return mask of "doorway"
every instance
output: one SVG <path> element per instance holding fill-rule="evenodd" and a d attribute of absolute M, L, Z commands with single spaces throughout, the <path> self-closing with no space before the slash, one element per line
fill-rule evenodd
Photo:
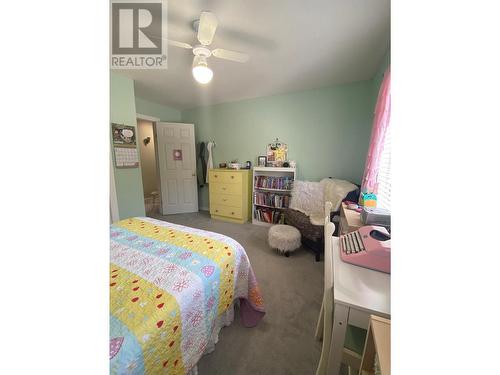
<path fill-rule="evenodd" d="M 161 203 L 160 210 L 163 215 L 182 213 L 198 212 L 198 197 L 196 167 L 195 137 L 194 124 L 176 123 L 158 122 L 155 124 L 156 132 L 157 158 L 160 184 L 161 190 Z"/>
<path fill-rule="evenodd" d="M 160 213 L 160 190 L 158 170 L 157 159 L 156 157 L 154 123 L 153 121 L 140 118 L 137 118 L 138 140 L 140 151 L 140 156 L 141 168 L 146 216 L 154 216 Z"/>
<path fill-rule="evenodd" d="M 198 196 L 196 170 L 196 162 L 194 124 L 160 122 L 158 119 L 149 116 L 137 114 L 138 139 L 146 216 L 155 217 L 159 215 L 166 215 L 180 213 L 198 212 Z"/>

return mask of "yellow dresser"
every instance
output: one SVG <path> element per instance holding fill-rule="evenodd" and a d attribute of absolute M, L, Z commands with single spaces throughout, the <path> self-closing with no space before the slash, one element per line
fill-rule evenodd
<path fill-rule="evenodd" d="M 212 218 L 239 223 L 244 223 L 250 219 L 251 207 L 251 170 L 211 169 L 209 172 L 209 190 L 210 212 Z"/>

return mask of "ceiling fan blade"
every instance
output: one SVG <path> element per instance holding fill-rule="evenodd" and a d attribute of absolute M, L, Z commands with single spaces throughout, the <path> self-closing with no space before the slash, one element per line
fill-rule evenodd
<path fill-rule="evenodd" d="M 239 62 L 243 63 L 248 61 L 249 57 L 250 56 L 244 53 L 233 51 L 217 48 L 212 51 L 212 55 L 218 58 Z"/>
<path fill-rule="evenodd" d="M 193 48 L 190 44 L 182 42 L 180 42 L 172 40 L 168 40 L 168 44 L 174 46 L 186 49 L 191 49 Z"/>
<path fill-rule="evenodd" d="M 217 28 L 218 22 L 214 14 L 213 13 L 205 11 L 201 13 L 198 29 L 197 37 L 200 43 L 201 44 L 206 46 L 211 44 Z"/>

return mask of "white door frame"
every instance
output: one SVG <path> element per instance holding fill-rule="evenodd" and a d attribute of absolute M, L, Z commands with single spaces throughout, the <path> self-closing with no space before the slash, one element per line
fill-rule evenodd
<path fill-rule="evenodd" d="M 139 119 L 149 121 L 155 123 L 155 122 L 159 122 L 161 121 L 160 118 L 155 117 L 143 114 L 136 113 L 136 118 Z"/>
<path fill-rule="evenodd" d="M 160 118 L 144 114 L 136 113 L 136 119 L 148 121 L 152 123 L 153 131 L 153 141 L 155 152 L 155 159 L 157 180 L 156 183 L 158 188 L 159 194 L 159 198 L 160 210 L 161 212 L 162 203 L 161 180 L 159 169 L 158 151 L 156 127 L 156 123 L 162 122 Z M 137 123 L 137 134 L 139 134 L 139 126 Z M 141 183 L 142 181 L 142 174 L 141 176 Z M 142 163 L 141 168 L 142 170 Z"/>

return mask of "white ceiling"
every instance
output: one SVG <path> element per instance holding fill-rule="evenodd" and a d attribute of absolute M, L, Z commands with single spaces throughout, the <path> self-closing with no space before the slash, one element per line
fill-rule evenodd
<path fill-rule="evenodd" d="M 213 81 L 206 85 L 195 83 L 191 73 L 193 56 L 191 50 L 168 47 L 168 70 L 123 70 L 119 72 L 135 80 L 136 96 L 180 109 L 302 90 L 370 79 L 374 76 L 390 44 L 390 0 L 197 0 L 168 0 L 168 38 L 196 45 L 196 36 L 191 26 L 192 21 L 198 18 L 201 10 L 211 10 L 220 22 L 211 49 L 222 48 L 245 52 L 250 55 L 250 60 L 243 64 L 210 57 L 208 63 L 214 73 Z"/>

